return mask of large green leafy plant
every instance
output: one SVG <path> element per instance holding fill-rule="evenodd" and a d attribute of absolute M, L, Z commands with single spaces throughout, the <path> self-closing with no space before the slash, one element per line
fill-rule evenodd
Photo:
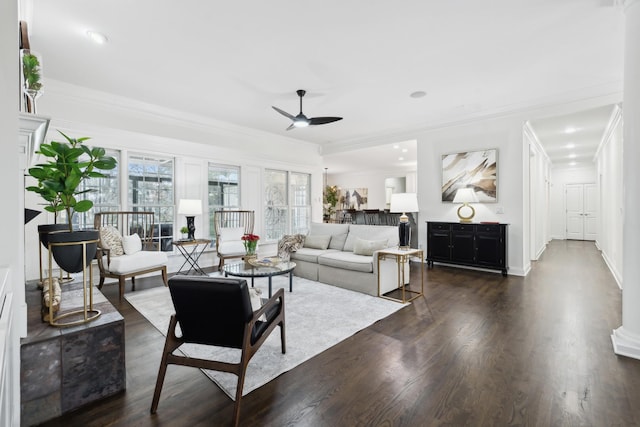
<path fill-rule="evenodd" d="M 103 148 L 96 147 L 90 148 L 83 144 L 89 137 L 71 138 L 59 130 L 59 132 L 67 141 L 63 142 L 52 141 L 47 144 L 41 144 L 37 153 L 47 158 L 48 162 L 39 164 L 29 169 L 29 175 L 35 178 L 38 182 L 36 186 L 30 186 L 25 188 L 40 195 L 48 204 L 44 209 L 55 214 L 61 211 L 65 210 L 69 231 L 73 231 L 73 215 L 77 212 L 85 212 L 93 208 L 93 202 L 89 200 L 78 200 L 76 197 L 92 190 L 82 190 L 81 184 L 85 179 L 106 177 L 98 170 L 110 170 L 115 168 L 117 163 L 115 158 L 108 156 Z"/>
<path fill-rule="evenodd" d="M 25 53 L 22 58 L 23 66 L 23 71 L 25 79 L 25 89 L 33 91 L 39 91 L 42 89 L 41 76 L 40 64 L 39 60 L 37 56 L 29 53 Z"/>

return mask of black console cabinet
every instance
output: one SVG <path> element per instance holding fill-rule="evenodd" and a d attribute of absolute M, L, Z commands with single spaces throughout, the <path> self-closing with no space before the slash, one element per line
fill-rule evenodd
<path fill-rule="evenodd" d="M 507 224 L 456 223 L 452 222 L 427 222 L 427 265 L 432 267 L 434 262 L 438 262 L 500 270 L 505 277 L 508 268 L 507 259 Z"/>

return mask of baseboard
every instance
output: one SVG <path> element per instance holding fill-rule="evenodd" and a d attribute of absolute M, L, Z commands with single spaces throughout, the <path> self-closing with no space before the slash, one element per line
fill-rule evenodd
<path fill-rule="evenodd" d="M 621 291 L 623 289 L 622 282 L 622 277 L 621 275 L 614 266 L 613 264 L 604 251 L 601 251 L 601 254 L 606 264 L 613 276 L 618 286 Z"/>
<path fill-rule="evenodd" d="M 611 337 L 615 354 L 640 360 L 640 339 L 635 336 L 631 336 L 625 332 L 624 327 L 622 326 L 617 329 L 613 330 Z"/>

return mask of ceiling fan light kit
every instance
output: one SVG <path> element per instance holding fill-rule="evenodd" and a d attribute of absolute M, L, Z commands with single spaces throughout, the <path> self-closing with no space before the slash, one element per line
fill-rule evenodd
<path fill-rule="evenodd" d="M 337 121 L 342 120 L 342 117 L 319 117 L 309 118 L 303 114 L 302 109 L 302 99 L 306 93 L 306 91 L 301 89 L 296 91 L 296 92 L 300 99 L 300 111 L 298 115 L 294 116 L 274 106 L 271 107 L 279 113 L 286 117 L 292 121 L 292 124 L 285 130 L 290 130 L 293 128 L 299 128 L 306 127 L 312 125 L 318 125 L 331 123 Z"/>

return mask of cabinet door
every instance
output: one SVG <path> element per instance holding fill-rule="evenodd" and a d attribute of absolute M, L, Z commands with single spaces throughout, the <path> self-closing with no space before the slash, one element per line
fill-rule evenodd
<path fill-rule="evenodd" d="M 428 223 L 427 254 L 427 259 L 434 261 L 448 261 L 451 259 L 450 226 L 444 223 Z"/>
<path fill-rule="evenodd" d="M 481 225 L 483 226 L 478 226 L 476 234 L 476 261 L 479 266 L 504 268 L 505 263 L 504 244 L 504 238 L 502 228 L 496 225 Z"/>
<path fill-rule="evenodd" d="M 474 263 L 475 259 L 474 242 L 474 234 L 473 225 L 465 224 L 454 224 L 452 227 L 452 250 L 451 257 L 452 261 L 461 263 L 470 264 Z"/>

